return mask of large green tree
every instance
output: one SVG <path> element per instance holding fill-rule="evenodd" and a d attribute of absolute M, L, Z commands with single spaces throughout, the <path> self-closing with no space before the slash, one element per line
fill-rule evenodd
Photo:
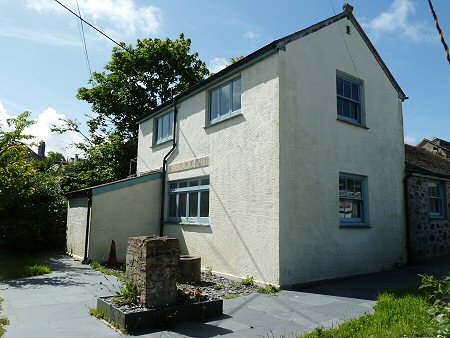
<path fill-rule="evenodd" d="M 32 136 L 25 134 L 25 129 L 35 122 L 28 120 L 30 113 L 26 112 L 18 116 L 17 118 L 7 119 L 8 127 L 0 125 L 0 250 L 14 248 L 23 250 L 28 249 L 56 248 L 59 244 L 62 248 L 64 238 L 66 207 L 66 201 L 58 179 L 51 174 L 41 170 L 39 165 L 30 157 L 30 151 L 26 143 L 32 140 Z"/>
<path fill-rule="evenodd" d="M 77 97 L 89 103 L 94 114 L 88 117 L 88 132 L 84 133 L 76 121 L 68 119 L 62 128 L 54 128 L 56 132 L 74 131 L 83 136 L 84 142 L 77 145 L 84 155 L 77 163 L 73 163 L 66 167 L 67 174 L 64 182 L 67 190 L 74 190 L 123 178 L 129 174 L 130 161 L 137 156 L 138 118 L 197 83 L 209 75 L 209 71 L 197 52 L 191 52 L 191 39 L 186 39 L 182 33 L 176 40 L 146 39 L 138 40 L 135 46 L 131 45 L 113 49 L 111 59 L 105 66 L 103 72 L 94 72 L 88 82 L 89 86 L 78 89 Z"/>
<path fill-rule="evenodd" d="M 138 129 L 136 122 L 139 117 L 155 108 L 159 104 L 172 99 L 176 95 L 184 91 L 209 75 L 205 62 L 200 60 L 197 52 L 191 52 L 191 39 L 186 39 L 182 33 L 176 40 L 149 39 L 137 40 L 136 46 L 129 45 L 122 49 L 118 47 L 113 49 L 111 60 L 107 63 L 103 72 L 94 72 L 89 81 L 89 87 L 80 88 L 77 97 L 91 104 L 95 117 L 91 117 L 88 123 L 90 134 L 101 138 L 105 134 L 115 133 L 125 139 L 136 139 Z"/>

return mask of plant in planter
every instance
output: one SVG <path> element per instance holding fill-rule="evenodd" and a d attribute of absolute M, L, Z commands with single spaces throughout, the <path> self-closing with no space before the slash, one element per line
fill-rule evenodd
<path fill-rule="evenodd" d="M 137 304 L 139 300 L 139 293 L 138 288 L 137 286 L 130 283 L 126 283 L 125 286 L 120 287 L 120 290 L 116 292 L 116 294 L 113 298 L 114 303 L 118 305 L 124 305 Z"/>

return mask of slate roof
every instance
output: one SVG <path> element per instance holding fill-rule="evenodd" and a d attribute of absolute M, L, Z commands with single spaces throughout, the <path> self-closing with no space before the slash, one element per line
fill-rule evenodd
<path fill-rule="evenodd" d="M 406 169 L 411 173 L 418 173 L 435 176 L 441 177 L 450 178 L 450 160 L 443 157 L 435 154 L 432 152 L 422 148 L 409 145 L 405 145 L 405 157 Z"/>
<path fill-rule="evenodd" d="M 279 50 L 284 50 L 286 45 L 291 42 L 304 37 L 319 30 L 345 18 L 351 21 L 359 33 L 376 60 L 385 73 L 392 85 L 398 93 L 398 97 L 403 100 L 408 99 L 377 51 L 360 25 L 353 14 L 353 7 L 345 3 L 343 12 L 322 21 L 307 28 L 273 41 L 217 73 L 200 82 L 174 97 L 173 100 L 165 102 L 149 112 L 145 113 L 137 122 L 138 124 L 158 114 L 169 107 L 173 106 L 174 102 L 184 99 L 196 93 L 205 87 L 221 80 L 226 76 L 231 75 L 235 73 L 260 59 L 272 54 Z"/>

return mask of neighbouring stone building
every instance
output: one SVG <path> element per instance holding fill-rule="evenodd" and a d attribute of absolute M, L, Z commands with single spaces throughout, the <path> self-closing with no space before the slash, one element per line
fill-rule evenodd
<path fill-rule="evenodd" d="M 428 257 L 450 254 L 450 204 L 447 197 L 450 196 L 450 160 L 436 151 L 436 148 L 430 147 L 431 142 L 426 142 L 422 141 L 417 147 L 406 145 L 405 151 L 407 175 L 405 180 L 406 184 L 407 196 L 409 244 L 409 258 L 413 261 Z"/>

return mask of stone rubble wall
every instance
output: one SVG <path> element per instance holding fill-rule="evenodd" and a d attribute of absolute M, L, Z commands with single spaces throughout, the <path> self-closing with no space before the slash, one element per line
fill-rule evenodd
<path fill-rule="evenodd" d="M 180 248 L 178 239 L 174 238 L 154 236 L 141 236 L 139 237 L 129 237 L 128 242 L 126 261 L 126 276 L 127 282 L 137 286 L 140 294 L 140 303 L 147 308 L 156 308 L 176 303 L 177 293 L 176 283 L 178 272 L 178 268 L 180 257 Z"/>
<path fill-rule="evenodd" d="M 450 197 L 450 182 L 445 182 L 446 186 L 446 210 L 444 218 L 440 219 L 434 218 L 430 218 L 429 213 L 428 179 L 424 177 L 412 176 L 407 178 L 408 219 L 409 225 L 409 238 L 410 260 L 415 261 L 424 258 L 450 254 L 450 202 L 448 197 Z"/>

